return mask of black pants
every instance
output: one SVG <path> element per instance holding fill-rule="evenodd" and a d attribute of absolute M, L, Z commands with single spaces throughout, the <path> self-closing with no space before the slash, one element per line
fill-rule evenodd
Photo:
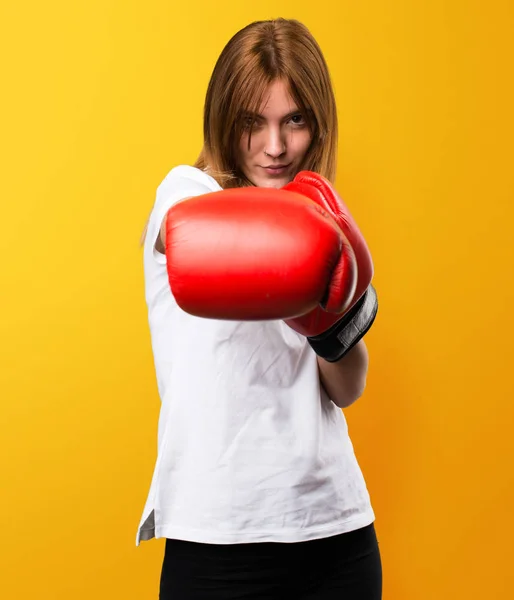
<path fill-rule="evenodd" d="M 205 544 L 167 539 L 160 584 L 160 600 L 231 600 L 242 599 L 265 600 L 380 600 L 382 596 L 382 574 L 380 554 L 373 524 L 355 531 L 323 539 L 297 543 L 261 543 L 226 545 Z"/>

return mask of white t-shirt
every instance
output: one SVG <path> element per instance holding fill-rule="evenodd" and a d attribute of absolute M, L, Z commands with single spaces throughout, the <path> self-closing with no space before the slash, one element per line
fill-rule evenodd
<path fill-rule="evenodd" d="M 170 291 L 165 256 L 153 249 L 164 215 L 174 203 L 184 198 L 220 190 L 216 180 L 190 165 L 173 168 L 158 188 L 144 247 L 145 290 L 158 389 L 162 401 L 158 429 L 158 453 L 148 496 L 136 537 L 136 546 L 143 540 L 164 537 L 208 543 L 293 542 L 322 538 L 363 527 L 375 521 L 369 495 L 350 440 L 344 414 L 327 396 L 320 384 L 316 357 L 305 338 L 280 321 L 250 322 L 211 320 L 191 316 L 178 307 Z"/>

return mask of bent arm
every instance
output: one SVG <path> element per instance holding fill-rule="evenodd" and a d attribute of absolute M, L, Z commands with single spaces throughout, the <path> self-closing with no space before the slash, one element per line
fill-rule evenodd
<path fill-rule="evenodd" d="M 367 348 L 362 338 L 343 358 L 336 362 L 329 362 L 318 356 L 317 359 L 321 382 L 328 395 L 335 404 L 341 408 L 346 408 L 352 404 L 361 397 L 366 386 L 366 382 L 369 360 Z"/>
<path fill-rule="evenodd" d="M 162 254 L 165 254 L 166 232 L 166 221 L 167 213 L 161 224 L 159 236 L 157 238 L 155 242 L 155 249 Z"/>

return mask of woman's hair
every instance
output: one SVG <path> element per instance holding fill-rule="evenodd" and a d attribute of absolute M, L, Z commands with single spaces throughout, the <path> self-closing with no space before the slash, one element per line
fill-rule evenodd
<path fill-rule="evenodd" d="M 208 172 L 224 188 L 252 185 L 238 168 L 237 154 L 239 141 L 243 133 L 246 114 L 258 113 L 269 84 L 279 78 L 288 84 L 292 96 L 307 122 L 313 138 L 300 168 L 319 173 L 333 182 L 335 178 L 337 154 L 337 116 L 335 99 L 328 68 L 320 47 L 308 29 L 298 20 L 279 19 L 253 22 L 234 35 L 227 44 L 218 58 L 209 83 L 204 106 L 204 146 L 194 166 Z"/>
<path fill-rule="evenodd" d="M 259 112 L 269 84 L 278 79 L 285 81 L 296 104 L 305 119 L 311 133 L 312 139 L 300 169 L 319 173 L 333 183 L 336 172 L 338 127 L 335 99 L 328 68 L 320 47 L 306 26 L 296 20 L 279 18 L 273 20 L 257 21 L 248 25 L 234 35 L 225 46 L 216 63 L 208 86 L 204 108 L 204 145 L 194 166 L 207 172 L 224 188 L 240 187 L 253 185 L 240 170 L 237 159 L 238 145 L 246 125 L 245 115 Z M 141 244 L 146 234 L 146 226 L 141 238 Z M 250 128 L 248 144 L 252 133 Z"/>

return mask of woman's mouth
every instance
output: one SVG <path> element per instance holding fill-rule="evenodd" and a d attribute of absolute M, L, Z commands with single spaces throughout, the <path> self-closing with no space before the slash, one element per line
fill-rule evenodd
<path fill-rule="evenodd" d="M 276 164 L 278 165 L 274 165 L 262 166 L 262 167 L 267 174 L 272 176 L 276 176 L 281 175 L 289 168 L 290 164 L 285 165 L 283 164 Z"/>

